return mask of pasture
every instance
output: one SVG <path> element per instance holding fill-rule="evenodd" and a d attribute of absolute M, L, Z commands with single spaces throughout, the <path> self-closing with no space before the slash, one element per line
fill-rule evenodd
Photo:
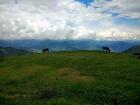
<path fill-rule="evenodd" d="M 133 55 L 126 54 L 120 53 L 111 53 L 92 51 L 73 51 L 69 52 L 56 52 L 39 54 L 35 54 L 19 56 L 13 56 L 4 58 L 4 60 L 0 62 L 0 105 L 113 105 L 117 102 L 117 105 L 140 105 L 140 60 Z"/>

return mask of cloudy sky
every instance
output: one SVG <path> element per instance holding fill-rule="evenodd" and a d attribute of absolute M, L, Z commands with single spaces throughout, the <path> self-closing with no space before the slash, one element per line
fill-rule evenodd
<path fill-rule="evenodd" d="M 66 39 L 77 40 L 81 39 L 81 40 L 85 39 L 98 40 L 140 40 L 140 0 L 0 0 L 0 39 L 46 39 L 61 40 Z"/>

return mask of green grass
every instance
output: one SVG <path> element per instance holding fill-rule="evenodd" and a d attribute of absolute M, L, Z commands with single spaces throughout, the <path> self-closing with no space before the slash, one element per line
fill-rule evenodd
<path fill-rule="evenodd" d="M 127 54 L 114 53 L 110 53 L 90 51 L 74 51 L 72 52 L 59 52 L 53 53 L 35 54 L 29 55 L 8 57 L 3 60 L 5 61 L 0 62 L 0 105 L 113 105 L 115 99 L 119 105 L 140 105 L 140 60 L 135 57 L 135 56 Z"/>

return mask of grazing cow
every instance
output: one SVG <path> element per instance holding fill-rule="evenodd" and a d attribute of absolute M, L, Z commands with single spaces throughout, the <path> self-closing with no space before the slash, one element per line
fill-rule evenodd
<path fill-rule="evenodd" d="M 110 51 L 109 47 L 102 47 L 103 51 L 105 51 L 110 52 Z"/>
<path fill-rule="evenodd" d="M 134 55 L 140 55 L 140 53 L 134 53 Z"/>
<path fill-rule="evenodd" d="M 136 59 L 140 59 L 140 53 L 137 52 L 132 54 L 134 55 L 138 58 Z"/>
<path fill-rule="evenodd" d="M 50 51 L 48 50 L 50 49 L 46 48 L 42 50 L 43 53 L 48 52 Z"/>

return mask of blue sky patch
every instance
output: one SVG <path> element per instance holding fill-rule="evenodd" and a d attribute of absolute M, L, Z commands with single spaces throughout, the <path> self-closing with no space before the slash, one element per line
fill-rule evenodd
<path fill-rule="evenodd" d="M 115 24 L 121 24 L 125 25 L 130 26 L 140 27 L 140 20 L 139 19 L 135 19 L 124 17 L 120 17 L 122 18 L 118 18 L 115 20 L 114 21 Z"/>
<path fill-rule="evenodd" d="M 95 1 L 93 0 L 77 0 L 75 1 L 80 1 L 80 2 L 85 4 L 88 5 L 89 5 Z"/>

